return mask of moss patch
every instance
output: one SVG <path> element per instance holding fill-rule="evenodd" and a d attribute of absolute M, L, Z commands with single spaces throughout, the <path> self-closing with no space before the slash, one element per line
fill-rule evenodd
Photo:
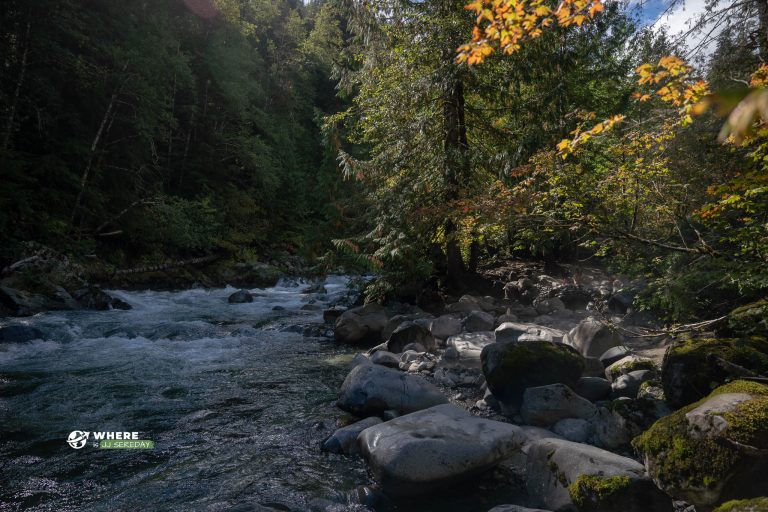
<path fill-rule="evenodd" d="M 610 366 L 606 371 L 610 380 L 614 380 L 620 376 L 627 374 L 633 371 L 642 370 L 646 370 L 659 371 L 656 365 L 652 360 L 648 359 L 637 358 L 630 356 L 631 359 L 622 363 L 620 361 Z"/>
<path fill-rule="evenodd" d="M 622 476 L 607 477 L 591 475 L 580 475 L 569 487 L 569 494 L 573 503 L 580 512 L 588 512 L 603 510 L 610 503 L 615 500 L 617 495 L 626 492 L 631 483 L 630 477 Z"/>
<path fill-rule="evenodd" d="M 727 502 L 715 509 L 714 512 L 768 512 L 768 497 L 763 497 L 747 500 L 735 500 Z"/>
<path fill-rule="evenodd" d="M 743 367 L 760 374 L 768 374 L 768 340 L 760 337 L 737 339 L 725 339 L 697 338 L 678 341 L 670 348 L 665 356 L 662 368 L 662 382 L 666 398 L 673 407 L 681 407 L 694 402 L 708 395 L 713 389 L 727 381 L 731 376 L 710 358 L 714 356 Z"/>
<path fill-rule="evenodd" d="M 695 438 L 691 436 L 685 414 L 705 402 L 705 398 L 678 411 L 658 421 L 644 433 L 633 440 L 632 445 L 642 455 L 653 461 L 648 470 L 652 477 L 669 489 L 712 488 L 730 473 L 735 464 L 741 459 L 740 453 L 734 448 L 724 443 L 709 438 Z M 763 443 L 768 429 L 768 423 L 760 423 L 768 412 L 768 387 L 758 383 L 745 381 L 736 381 L 717 388 L 710 396 L 728 393 L 747 393 L 755 395 L 754 399 L 741 404 L 736 411 L 728 415 L 729 426 L 724 435 L 744 444 L 754 445 Z"/>

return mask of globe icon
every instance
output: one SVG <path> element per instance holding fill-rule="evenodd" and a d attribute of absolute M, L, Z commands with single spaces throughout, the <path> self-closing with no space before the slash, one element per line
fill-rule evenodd
<path fill-rule="evenodd" d="M 75 430 L 77 431 L 73 431 L 68 435 L 67 442 L 71 447 L 75 449 L 79 449 L 83 448 L 86 444 L 89 436 L 89 432 L 79 431 Z"/>

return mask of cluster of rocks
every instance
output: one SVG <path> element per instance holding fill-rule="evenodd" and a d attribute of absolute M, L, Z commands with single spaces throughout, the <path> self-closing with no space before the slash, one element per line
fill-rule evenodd
<path fill-rule="evenodd" d="M 747 358 L 752 373 L 765 375 L 768 370 L 768 341 L 754 338 L 746 348 L 731 340 L 683 340 L 669 348 L 661 369 L 654 360 L 638 355 L 615 329 L 584 310 L 602 291 L 555 283 L 550 279 L 520 279 L 506 286 L 506 299 L 466 296 L 446 306 L 444 315 L 434 316 L 416 309 L 395 315 L 379 304 L 372 304 L 329 315 L 337 341 L 373 347 L 355 357 L 340 391 L 337 406 L 360 420 L 338 430 L 323 442 L 324 451 L 364 457 L 382 493 L 393 499 L 421 495 L 475 477 L 499 465 L 509 465 L 525 483 L 526 503 L 495 507 L 494 512 L 534 510 L 565 511 L 673 511 L 684 502 L 706 512 L 728 500 L 755 498 L 768 492 L 768 387 L 756 382 L 736 382 L 709 392 L 727 381 L 720 355 L 744 370 Z M 628 294 L 613 294 L 614 308 L 628 312 Z M 687 390 L 688 378 L 696 391 Z M 709 388 L 698 386 L 707 379 Z"/>

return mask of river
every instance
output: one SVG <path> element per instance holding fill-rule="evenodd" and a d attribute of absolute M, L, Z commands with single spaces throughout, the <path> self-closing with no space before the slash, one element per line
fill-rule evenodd
<path fill-rule="evenodd" d="M 235 289 L 196 289 L 179 292 L 109 292 L 132 305 L 133 310 L 52 312 L 25 319 L 0 319 L 0 325 L 26 324 L 44 331 L 46 340 L 0 346 L 0 510 L 229 510 L 236 505 L 244 510 L 259 510 L 264 505 L 281 510 L 306 510 L 318 497 L 347 504 L 357 485 L 369 483 L 363 462 L 319 453 L 319 443 L 332 429 L 339 412 L 333 405 L 353 350 L 321 338 L 305 337 L 290 327 L 322 323 L 322 310 L 306 311 L 300 308 L 313 300 L 322 305 L 339 300 L 346 292 L 346 278 L 330 277 L 325 284 L 327 295 L 302 294 L 303 286 L 287 282 L 266 290 L 256 290 L 254 303 L 228 305 L 227 298 Z M 155 450 L 101 450 L 88 446 L 77 451 L 64 442 L 72 431 L 140 431 L 140 437 L 155 440 Z"/>
<path fill-rule="evenodd" d="M 337 428 L 336 421 L 343 414 L 334 404 L 356 348 L 333 343 L 328 337 L 306 337 L 301 331 L 322 327 L 322 310 L 348 296 L 348 278 L 331 275 L 324 284 L 327 294 L 303 293 L 305 282 L 282 282 L 274 288 L 255 290 L 252 304 L 228 304 L 227 299 L 236 289 L 195 289 L 177 292 L 109 292 L 132 305 L 132 310 L 51 312 L 24 319 L 0 318 L 0 326 L 29 325 L 45 333 L 41 341 L 0 344 L 0 511 L 228 511 L 239 512 L 302 511 L 345 512 L 369 510 L 358 503 L 359 488 L 373 483 L 362 459 L 320 452 L 320 443 Z M 394 504 L 379 500 L 373 507 L 380 511 L 484 512 L 521 494 L 503 475 L 489 475 L 420 500 Z M 82 449 L 72 449 L 65 440 L 75 430 L 90 432 L 138 432 L 140 438 L 155 441 L 155 450 L 106 450 L 95 448 L 93 439 Z"/>

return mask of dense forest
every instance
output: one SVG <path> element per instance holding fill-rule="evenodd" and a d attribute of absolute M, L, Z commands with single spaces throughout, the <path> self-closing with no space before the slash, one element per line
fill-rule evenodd
<path fill-rule="evenodd" d="M 712 2 L 684 34 L 668 34 L 635 5 L 618 2 L 566 2 L 567 13 L 549 3 L 437 1 L 353 1 L 167 0 L 152 3 L 75 0 L 5 1 L 1 9 L 2 180 L 0 222 L 3 264 L 18 260 L 31 240 L 87 261 L 99 260 L 117 269 L 222 253 L 236 261 L 258 260 L 275 253 L 317 258 L 329 268 L 340 263 L 365 268 L 380 276 L 367 288 L 370 300 L 392 296 L 430 280 L 448 288 L 469 287 L 477 268 L 508 257 L 600 263 L 614 272 L 641 278 L 646 285 L 637 301 L 675 321 L 714 318 L 762 296 L 768 286 L 767 202 L 763 124 L 768 22 L 763 1 Z"/>

